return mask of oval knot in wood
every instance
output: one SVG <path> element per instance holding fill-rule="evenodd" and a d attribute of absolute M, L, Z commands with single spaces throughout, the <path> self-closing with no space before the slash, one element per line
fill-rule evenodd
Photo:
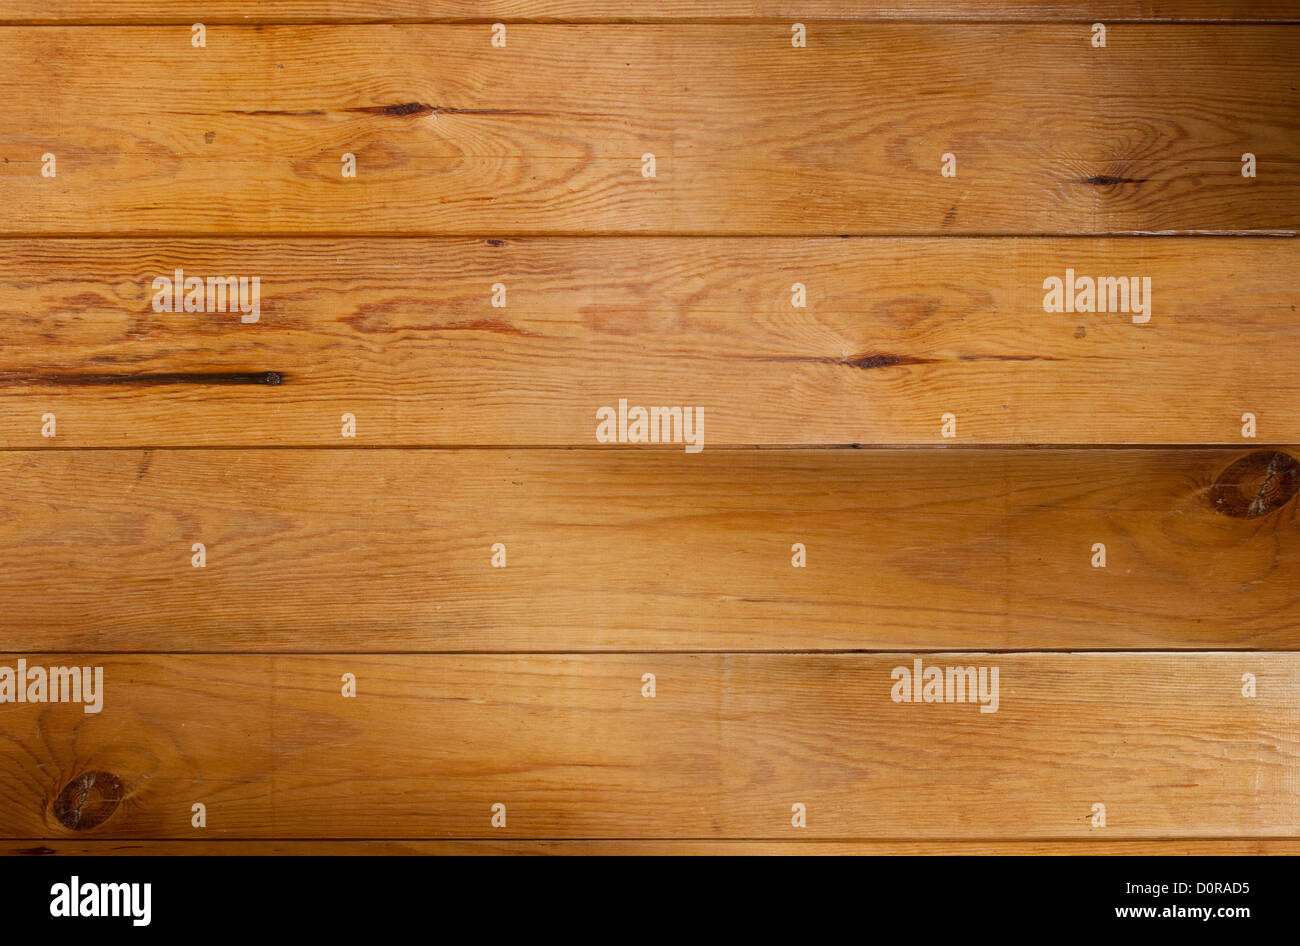
<path fill-rule="evenodd" d="M 92 771 L 78 776 L 68 783 L 54 801 L 53 812 L 58 821 L 70 830 L 88 830 L 101 824 L 109 818 L 117 808 L 123 796 L 122 784 L 119 778 L 113 774 L 100 771 Z"/>
<path fill-rule="evenodd" d="M 1270 514 L 1288 503 L 1300 489 L 1300 462 L 1288 454 L 1277 451 L 1257 451 L 1237 460 L 1219 475 L 1210 490 L 1210 500 L 1213 507 L 1219 513 L 1236 518 L 1256 518 Z"/>

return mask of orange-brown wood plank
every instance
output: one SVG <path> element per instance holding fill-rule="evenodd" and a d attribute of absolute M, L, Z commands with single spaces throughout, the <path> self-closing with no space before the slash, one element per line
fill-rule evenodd
<path fill-rule="evenodd" d="M 690 457 L 680 452 L 339 450 L 13 452 L 0 454 L 0 646 L 21 650 L 164 651 L 493 651 L 880 649 L 1300 649 L 1300 558 L 1296 492 L 1300 474 L 1293 450 L 718 451 Z"/>
<path fill-rule="evenodd" d="M 789 24 L 513 25 L 504 48 L 493 48 L 491 25 L 211 26 L 203 49 L 192 46 L 190 27 L 0 27 L 0 66 L 8 77 L 6 108 L 0 116 L 0 234 L 205 233 L 219 234 L 560 233 L 870 234 L 1093 233 L 1148 231 L 1295 231 L 1300 224 L 1300 95 L 1296 92 L 1300 29 L 1286 25 L 1111 25 L 1105 49 L 1092 46 L 1090 24 L 850 23 L 812 23 L 806 48 L 794 48 Z M 1247 152 L 1257 158 L 1257 177 L 1241 174 Z M 955 155 L 956 177 L 943 177 L 944 154 Z M 356 177 L 345 178 L 346 154 L 356 157 Z"/>
<path fill-rule="evenodd" d="M 996 712 L 973 702 L 895 703 L 896 668 L 913 666 L 912 655 L 258 656 L 105 656 L 98 714 L 71 703 L 5 704 L 0 720 L 0 836 L 11 838 L 509 838 L 988 839 L 1297 837 L 1300 833 L 1300 654 L 926 654 L 925 666 L 998 669 Z M 83 655 L 27 655 L 28 667 L 93 663 Z M 356 697 L 342 696 L 344 674 L 355 675 Z M 194 828 L 194 804 L 204 805 L 205 828 Z M 646 674 L 655 674 L 656 696 L 643 696 Z M 1255 681 L 1254 697 L 1242 695 L 1246 674 Z"/>
<path fill-rule="evenodd" d="M 264 841 L 239 839 L 213 840 L 69 840 L 42 838 L 0 841 L 0 856 L 435 856 L 533 855 L 538 856 L 1051 856 L 1130 856 L 1153 857 L 1182 856 L 1300 856 L 1300 839 L 1170 840 L 1138 840 L 1109 842 L 1096 840 L 1016 841 L 900 841 L 593 840 L 334 840 Z"/>
<path fill-rule="evenodd" d="M 1234 443 L 1300 441 L 1300 241 L 1292 239 L 685 239 L 641 238 L 227 241 L 71 240 L 5 242 L 0 267 L 0 447 L 329 445 L 597 445 L 600 408 L 671 406 L 703 410 L 701 446 L 884 443 Z M 1126 301 L 1113 283 L 1102 294 L 1107 312 L 1054 311 L 1048 279 L 1114 280 L 1139 291 Z M 258 281 L 256 323 L 209 291 L 208 282 L 233 275 Z M 177 270 L 204 286 L 194 298 L 206 311 L 163 311 L 179 301 L 155 279 L 175 280 Z M 344 438 L 344 413 L 355 418 L 355 438 Z M 1083 287 L 1070 300 L 1087 303 Z"/>
<path fill-rule="evenodd" d="M 1300 19 L 1296 0 L 1093 0 L 1084 8 L 1075 0 L 468 0 L 259 0 L 256 4 L 243 0 L 115 0 L 110 4 L 88 0 L 3 0 L 0 4 L 0 23 L 186 23 L 364 22 L 371 21 L 400 22 L 484 20 L 637 21 L 764 18 L 921 19 L 1032 19 L 1173 21 L 1207 19 L 1243 21 Z"/>

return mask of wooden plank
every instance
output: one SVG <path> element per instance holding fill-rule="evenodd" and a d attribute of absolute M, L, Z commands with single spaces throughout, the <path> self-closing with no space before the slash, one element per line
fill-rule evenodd
<path fill-rule="evenodd" d="M 1296 529 L 1300 470 L 1293 452 L 1192 450 L 726 451 L 707 454 L 571 451 L 80 451 L 0 454 L 0 582 L 5 646 L 23 650 L 134 651 L 509 651 L 875 649 L 1300 649 L 1300 530 Z M 204 543 L 204 568 L 193 567 L 193 543 Z M 493 567 L 495 543 L 504 545 L 505 567 Z M 805 567 L 794 567 L 796 542 L 804 546 Z"/>
<path fill-rule="evenodd" d="M 793 48 L 788 22 L 721 25 L 515 25 L 504 48 L 492 48 L 490 25 L 214 26 L 201 49 L 192 47 L 189 27 L 0 27 L 0 61 L 10 81 L 0 127 L 4 206 L 0 234 L 419 234 L 550 233 L 877 234 L 1098 233 L 1148 231 L 1295 231 L 1300 224 L 1299 97 L 1295 90 L 1300 31 L 1286 25 L 1112 25 L 1105 49 L 1092 47 L 1089 24 L 823 23 L 803 48 Z M 1242 178 L 1242 154 L 1257 155 L 1258 177 Z M 940 175 L 944 153 L 957 156 L 957 178 Z M 57 178 L 42 177 L 44 154 L 56 155 Z M 342 177 L 344 154 L 356 156 L 357 177 Z M 656 178 L 642 176 L 646 153 L 656 155 Z"/>
<path fill-rule="evenodd" d="M 1075 0 L 804 0 L 471 0 L 260 0 L 255 7 L 244 0 L 115 0 L 110 6 L 90 0 L 3 0 L 0 4 L 0 23 L 54 24 L 65 23 L 172 23 L 389 22 L 412 22 L 484 20 L 523 21 L 648 21 L 750 18 L 824 19 L 1099 20 L 1177 21 L 1207 19 L 1248 21 L 1300 19 L 1295 0 L 1093 0 L 1084 11 Z"/>
<path fill-rule="evenodd" d="M 103 656 L 100 713 L 67 703 L 6 705 L 0 719 L 0 837 L 248 838 L 512 838 L 985 839 L 1298 837 L 1300 827 L 1300 654 L 1215 654 L 926 654 L 925 665 L 998 668 L 998 703 L 902 703 L 891 700 L 896 667 L 911 667 L 912 655 L 711 655 L 457 656 L 397 655 L 243 656 Z M 67 655 L 26 655 L 30 666 L 87 662 Z M 192 828 L 193 804 L 206 805 L 206 828 Z M 341 696 L 340 679 L 355 673 L 356 697 Z M 656 697 L 642 697 L 644 674 L 656 674 Z M 1243 697 L 1243 674 L 1255 675 L 1257 696 Z M 793 805 L 805 805 L 806 827 L 792 827 Z M 492 805 L 505 805 L 506 824 L 492 827 Z M 1105 828 L 1093 825 L 1096 804 L 1105 805 Z"/>
<path fill-rule="evenodd" d="M 1300 240 L 1278 239 L 692 239 L 634 239 L 189 241 L 103 240 L 9 241 L 0 266 L 0 445 L 9 447 L 323 445 L 597 445 L 599 408 L 666 405 L 704 410 L 703 446 L 880 443 L 1243 443 L 1243 414 L 1254 415 L 1256 440 L 1300 443 Z M 174 280 L 178 268 L 186 278 L 258 278 L 257 323 L 238 312 L 153 311 L 173 301 L 154 279 Z M 1145 313 L 1129 298 L 1129 312 L 1050 312 L 1045 280 L 1138 279 Z M 342 438 L 344 413 L 356 417 L 355 439 Z M 955 439 L 945 438 L 944 414 L 955 417 Z M 805 307 L 796 307 L 795 284 L 805 287 Z"/>
<path fill-rule="evenodd" d="M 387 841 L 323 840 L 273 841 L 241 840 L 84 840 L 22 839 L 0 842 L 0 856 L 556 856 L 1110 856 L 1168 857 L 1173 856 L 1300 856 L 1300 839 L 1279 839 L 1098 841 L 1094 840 L 1018 841 L 762 841 L 728 840 L 696 841 L 664 840 L 415 840 Z"/>

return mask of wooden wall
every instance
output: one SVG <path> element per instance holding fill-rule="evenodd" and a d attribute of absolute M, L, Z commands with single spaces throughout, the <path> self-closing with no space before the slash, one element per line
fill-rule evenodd
<path fill-rule="evenodd" d="M 189 3 L 0 0 L 0 60 L 8 86 L 0 134 L 0 844 L 3 853 L 729 854 L 1296 854 L 1300 834 L 1300 135 L 1300 11 L 1293 2 L 1105 0 L 1101 4 L 740 0 L 443 0 Z M 22 668 L 102 668 L 102 684 L 69 703 L 17 683 Z M 697 440 L 665 421 L 668 442 L 636 442 L 634 407 L 680 408 Z M 210 280 L 234 275 L 233 296 L 218 306 Z"/>

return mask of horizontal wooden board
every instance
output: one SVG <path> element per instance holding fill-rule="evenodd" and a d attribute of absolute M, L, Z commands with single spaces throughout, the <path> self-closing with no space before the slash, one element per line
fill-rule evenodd
<path fill-rule="evenodd" d="M 1077 839 L 1049 841 L 908 841 L 582 840 L 329 840 L 267 841 L 235 839 L 219 840 L 98 840 L 20 839 L 0 842 L 0 856 L 486 856 L 490 855 L 533 856 L 1034 856 L 1139 856 L 1143 857 L 1198 856 L 1300 856 L 1299 839 L 1167 840 L 1102 841 Z"/>
<path fill-rule="evenodd" d="M 0 64 L 10 82 L 0 124 L 0 234 L 404 234 L 571 233 L 874 234 L 1100 233 L 1146 231 L 1288 231 L 1300 228 L 1300 93 L 1296 92 L 1300 31 L 1288 25 L 1111 25 L 1105 49 L 1092 47 L 1090 24 L 816 23 L 805 48 L 793 48 L 789 24 L 514 25 L 504 48 L 492 47 L 490 25 L 214 26 L 196 49 L 188 27 L 0 27 Z M 1258 159 L 1257 178 L 1242 177 L 1242 155 Z M 942 177 L 943 154 L 956 155 L 957 177 Z M 345 154 L 356 156 L 356 178 L 342 177 Z M 57 177 L 43 177 L 45 154 L 55 155 Z M 656 177 L 644 177 L 644 154 L 654 154 Z"/>
<path fill-rule="evenodd" d="M 685 239 L 637 238 L 227 241 L 73 240 L 5 242 L 0 276 L 0 445 L 11 447 L 321 445 L 597 445 L 601 407 L 673 406 L 704 410 L 703 445 L 896 443 L 1243 443 L 1244 415 L 1253 414 L 1256 440 L 1300 443 L 1300 240 L 1277 239 Z M 1138 280 L 1126 312 L 1052 312 L 1046 280 Z M 207 280 L 236 276 L 258 280 L 256 323 L 237 311 L 154 311 L 178 303 L 157 279 L 176 280 L 203 279 L 202 307 L 235 309 L 234 301 L 207 297 Z M 1123 307 L 1114 285 L 1104 293 L 1107 310 Z M 344 439 L 343 414 L 355 416 L 355 438 Z"/>
<path fill-rule="evenodd" d="M 468 20 L 651 21 L 723 18 L 856 19 L 936 18 L 941 19 L 1033 19 L 1174 21 L 1204 19 L 1243 21 L 1300 19 L 1295 0 L 1095 0 L 1084 9 L 1074 0 L 470 0 L 261 0 L 255 5 L 243 0 L 205 0 L 196 3 L 179 0 L 115 0 L 111 5 L 89 0 L 1 0 L 0 23 L 214 23 L 463 21 Z"/>
<path fill-rule="evenodd" d="M 1177 450 L 722 451 L 695 456 L 650 451 L 67 451 L 0 454 L 0 642 L 17 650 L 164 651 L 480 651 L 880 649 L 1300 649 L 1300 538 L 1295 451 Z M 204 544 L 204 568 L 193 567 L 193 543 Z M 1095 567 L 1097 542 L 1105 545 L 1106 567 Z M 496 543 L 503 545 L 505 567 L 493 567 Z"/>
<path fill-rule="evenodd" d="M 1300 654 L 925 654 L 925 665 L 999 668 L 997 712 L 969 702 L 904 703 L 891 700 L 893 668 L 914 663 L 911 655 L 259 656 L 104 656 L 101 712 L 66 703 L 5 705 L 0 717 L 0 837 L 251 838 L 653 838 L 844 839 L 1300 837 Z M 29 666 L 88 662 L 68 655 L 28 655 Z M 356 677 L 356 697 L 342 697 L 339 682 L 349 672 Z M 192 828 L 193 804 L 206 805 L 206 828 Z M 644 674 L 656 674 L 656 697 L 642 697 Z M 1254 699 L 1242 696 L 1243 673 L 1258 681 Z M 792 827 L 793 805 L 805 806 L 806 827 Z M 505 805 L 506 824 L 490 825 L 495 804 Z M 1105 805 L 1106 827 L 1092 826 L 1096 804 Z"/>

